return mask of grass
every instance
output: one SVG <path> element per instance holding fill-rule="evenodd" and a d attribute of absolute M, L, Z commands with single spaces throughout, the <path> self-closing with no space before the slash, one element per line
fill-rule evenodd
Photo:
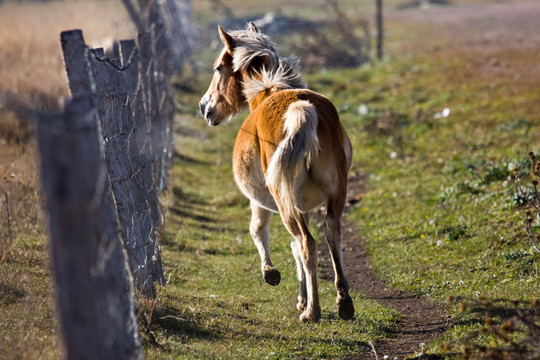
<path fill-rule="evenodd" d="M 503 83 L 491 91 L 489 101 L 483 99 L 485 91 L 483 83 L 471 84 L 464 81 L 461 89 L 454 83 L 435 91 L 436 98 L 427 98 L 421 110 L 426 116 L 418 121 L 411 118 L 418 101 L 409 101 L 414 88 L 431 89 L 436 88 L 437 76 L 429 70 L 441 71 L 439 67 L 429 65 L 408 84 L 400 87 L 392 97 L 385 97 L 380 101 L 370 101 L 372 94 L 365 94 L 363 99 L 355 99 L 357 103 L 367 103 L 374 108 L 374 117 L 378 116 L 377 109 L 390 108 L 405 118 L 405 123 L 394 129 L 390 135 L 378 136 L 361 131 L 355 143 L 363 145 L 356 154 L 363 170 L 370 174 L 370 190 L 364 199 L 363 207 L 352 216 L 362 224 L 376 267 L 392 274 L 391 281 L 397 285 L 442 299 L 448 292 L 437 288 L 452 278 L 457 285 L 451 287 L 461 295 L 470 296 L 479 291 L 489 296 L 508 288 L 506 295 L 514 294 L 522 285 L 514 281 L 493 289 L 491 279 L 512 279 L 537 283 L 537 260 L 532 253 L 519 259 L 507 260 L 509 252 L 529 249 L 522 239 L 522 212 L 513 205 L 516 190 L 510 179 L 512 166 L 522 164 L 528 153 L 522 151 L 533 143 L 532 132 L 528 130 L 525 119 L 533 117 L 531 123 L 535 122 L 536 103 L 524 101 L 523 108 L 516 112 L 513 103 L 504 98 L 508 90 Z M 356 115 L 345 113 L 343 117 L 348 124 L 356 123 L 359 129 L 371 119 L 350 119 Z M 433 120 L 432 115 L 444 107 L 454 109 L 448 118 Z M 535 88 L 521 95 L 523 99 L 533 98 L 539 94 Z M 534 285 L 529 293 L 524 289 L 518 292 L 522 297 L 535 295 Z M 482 111 L 462 109 L 462 103 L 473 109 L 475 102 Z M 368 87 L 377 88 L 377 79 L 369 79 Z M 505 114 L 510 113 L 514 116 L 509 122 Z M 411 261 L 400 261 L 405 256 Z M 406 73 L 399 76 L 412 76 Z"/>
<path fill-rule="evenodd" d="M 314 76 L 308 81 L 316 90 L 329 92 L 341 110 L 341 116 L 354 139 L 357 170 L 369 174 L 368 189 L 361 207 L 348 216 L 358 224 L 369 248 L 372 264 L 382 278 L 394 285 L 434 299 L 442 303 L 450 296 L 467 299 L 490 298 L 516 299 L 530 301 L 538 297 L 539 280 L 538 265 L 540 259 L 527 240 L 524 228 L 525 212 L 516 202 L 517 190 L 512 181 L 512 167 L 517 166 L 526 174 L 528 150 L 536 150 L 538 133 L 540 89 L 527 78 L 512 82 L 505 78 L 471 68 L 468 61 L 475 56 L 474 51 L 461 52 L 453 50 L 429 52 L 406 59 L 399 59 L 368 69 L 346 71 Z M 448 311 L 455 317 L 456 325 L 445 337 L 444 341 L 454 343 L 484 322 L 468 310 L 460 314 L 456 305 L 448 306 Z M 531 55 L 503 57 L 518 69 L 523 61 L 533 61 Z M 373 125 L 385 121 L 392 125 L 386 133 L 378 132 Z M 368 115 L 359 116 L 357 106 L 367 103 Z M 452 109 L 448 117 L 435 117 L 445 108 Z M 393 115 L 387 121 L 382 114 L 389 109 Z M 441 351 L 432 345 L 429 351 Z"/>
<path fill-rule="evenodd" d="M 514 165 L 525 175 L 528 151 L 538 152 L 540 97 L 537 74 L 521 75 L 518 69 L 530 69 L 540 58 L 529 49 L 491 49 L 487 51 L 450 45 L 455 41 L 431 25 L 428 39 L 424 27 L 393 21 L 388 28 L 387 60 L 359 69 L 320 71 L 304 76 L 310 87 L 333 99 L 355 146 L 354 170 L 367 175 L 368 189 L 359 207 L 348 214 L 347 220 L 355 222 L 367 244 L 374 269 L 387 283 L 439 301 L 453 317 L 455 325 L 442 339 L 427 346 L 429 352 L 445 356 L 444 343 L 457 343 L 486 324 L 482 313 L 474 308 L 460 308 L 459 303 L 446 303 L 448 297 L 466 300 L 502 298 L 530 301 L 539 296 L 538 256 L 531 248 L 524 230 L 525 215 L 511 177 Z M 173 188 L 168 199 L 169 210 L 162 248 L 169 284 L 161 290 L 157 302 L 140 302 L 141 313 L 150 320 L 144 336 L 146 358 L 341 358 L 371 351 L 369 345 L 394 335 L 399 315 L 356 293 L 352 293 L 358 314 L 354 322 L 337 320 L 332 283 L 321 281 L 322 323 L 307 326 L 299 324 L 295 307 L 297 286 L 287 233 L 276 216 L 271 226 L 273 260 L 284 278 L 278 288 L 269 287 L 262 281 L 257 253 L 248 232 L 249 212 L 247 202 L 235 187 L 231 172 L 231 148 L 240 119 L 216 128 L 206 128 L 202 120 L 194 118 L 196 104 L 209 81 L 210 71 L 202 76 L 188 74 L 177 88 L 178 100 L 190 110 L 178 118 Z M 0 338 L 1 358 L 57 358 L 61 355 L 52 297 L 52 283 L 39 197 L 32 141 L 2 112 L 0 145 L 0 250 Z M 123 12 L 113 3 L 76 1 L 0 6 L 0 85 L 23 94 L 43 109 L 57 109 L 59 97 L 67 93 L 58 43 L 59 31 L 82 26 L 89 44 L 115 32 L 130 38 L 127 19 L 115 20 L 107 16 Z M 285 13 L 320 16 L 322 1 L 305 8 L 290 2 L 278 2 Z M 194 2 L 196 19 L 213 20 L 207 2 Z M 350 13 L 370 14 L 371 4 L 356 8 L 357 2 L 343 1 L 341 6 Z M 502 59 L 511 76 L 490 65 L 492 58 Z M 435 116 L 447 108 L 451 111 L 447 117 Z M 21 54 L 21 61 L 11 62 L 14 53 Z M 359 105 L 367 106 L 367 114 L 359 114 Z M 239 15 L 251 11 L 238 8 Z"/>
<path fill-rule="evenodd" d="M 429 43 L 409 57 L 392 58 L 383 63 L 360 69 L 325 71 L 305 75 L 310 87 L 327 95 L 335 102 L 355 146 L 355 162 L 353 170 L 369 174 L 368 189 L 361 207 L 349 214 L 348 219 L 358 224 L 370 250 L 372 264 L 381 277 L 393 285 L 433 299 L 442 304 L 453 317 L 456 325 L 443 339 L 428 345 L 427 352 L 444 356 L 446 347 L 442 343 L 455 343 L 481 327 L 485 319 L 472 308 L 460 313 L 458 303 L 446 303 L 448 297 L 464 299 L 514 298 L 529 301 L 538 296 L 538 258 L 527 241 L 524 231 L 524 212 L 516 203 L 516 189 L 511 179 L 513 166 L 518 166 L 526 173 L 527 152 L 535 143 L 539 90 L 527 78 L 513 82 L 489 72 L 480 72 L 468 64 L 475 52 L 460 52 L 453 49 L 443 50 Z M 210 224 L 230 224 L 233 220 L 225 220 L 221 211 L 238 211 L 247 208 L 247 202 L 235 194 L 230 175 L 230 140 L 235 136 L 228 123 L 227 128 L 210 129 L 195 143 L 204 144 L 207 140 L 215 145 L 218 159 L 209 162 L 218 164 L 214 174 L 200 176 L 207 164 L 200 163 L 190 176 L 178 183 L 185 184 L 211 178 L 210 188 L 219 188 L 218 199 L 210 202 L 216 205 L 217 217 L 207 219 Z M 244 224 L 237 228 L 244 236 L 226 240 L 226 231 L 218 225 L 219 241 L 197 232 L 175 237 L 204 239 L 199 247 L 187 243 L 181 247 L 195 252 L 203 246 L 202 256 L 213 258 L 222 255 L 211 242 L 218 241 L 227 247 L 226 259 L 231 257 L 240 242 L 251 246 L 247 230 L 248 215 L 244 213 Z M 244 264 L 237 272 L 250 274 L 264 288 L 258 269 L 258 257 L 253 247 L 251 263 Z M 247 353 L 233 341 L 232 345 L 238 353 L 220 347 L 221 353 L 246 357 L 259 356 L 257 349 Z M 518 68 L 525 61 L 535 61 L 529 56 L 498 52 Z M 289 313 L 279 313 L 273 322 L 294 321 L 294 297 L 289 299 Z M 210 270 L 228 290 L 230 271 L 224 268 L 216 272 L 213 266 Z M 226 299 L 248 304 L 241 286 L 233 286 L 233 292 Z M 284 283 L 286 290 L 268 289 L 261 299 L 268 299 L 274 291 L 293 292 L 295 286 Z M 345 356 L 350 349 L 344 347 L 334 353 L 324 353 L 322 357 Z M 281 246 L 274 257 L 279 259 L 282 250 L 288 258 L 287 241 L 279 245 L 273 246 Z M 210 295 L 221 297 L 216 287 L 207 285 Z M 357 108 L 364 103 L 369 113 L 360 116 Z M 386 326 L 378 330 L 382 336 L 392 335 Z M 451 109 L 447 118 L 439 115 L 445 107 Z M 197 355 L 201 340 L 188 353 Z M 183 193 L 186 198 L 201 199 L 200 192 L 193 196 Z M 180 166 L 186 171 L 193 165 L 189 161 Z M 197 99 L 182 95 L 187 104 Z M 180 211 L 178 215 L 190 217 L 189 211 Z M 188 255 L 183 263 L 190 263 L 194 255 Z M 235 336 L 226 331 L 225 342 Z M 202 301 L 196 297 L 188 301 L 192 304 Z M 193 321 L 205 323 L 205 315 Z M 225 131 L 225 138 L 213 139 Z M 181 149 L 191 149 L 182 142 Z M 239 336 L 249 343 L 244 333 Z"/>
<path fill-rule="evenodd" d="M 162 245 L 163 255 L 170 279 L 169 284 L 163 288 L 153 317 L 154 323 L 151 328 L 160 347 L 146 347 L 146 357 L 151 358 L 173 355 L 178 358 L 293 358 L 297 357 L 322 358 L 334 358 L 369 351 L 369 341 L 376 342 L 386 337 L 393 327 L 398 315 L 357 293 L 352 294 L 357 310 L 355 321 L 345 322 L 338 318 L 334 302 L 336 294 L 331 282 L 321 281 L 322 322 L 308 327 L 299 323 L 296 308 L 297 284 L 294 261 L 290 251 L 290 237 L 277 216 L 271 224 L 271 248 L 274 264 L 282 273 L 282 283 L 277 287 L 269 287 L 262 278 L 259 256 L 248 232 L 249 216 L 248 202 L 235 186 L 231 168 L 231 150 L 240 118 L 218 128 L 208 128 L 203 120 L 186 116 L 179 123 L 181 136 L 177 137 L 178 158 L 173 175 L 176 186 L 173 190 L 174 199 L 171 205 L 167 229 Z"/>
<path fill-rule="evenodd" d="M 35 358 L 58 358 L 59 348 L 56 336 L 56 322 L 52 297 L 52 280 L 44 231 L 38 190 L 37 165 L 31 145 L 14 142 L 0 142 L 0 315 L 0 347 L 4 350 L 0 358 L 30 357 Z"/>

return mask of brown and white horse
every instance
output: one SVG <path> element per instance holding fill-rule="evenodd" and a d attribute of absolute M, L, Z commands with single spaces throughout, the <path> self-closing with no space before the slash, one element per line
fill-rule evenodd
<path fill-rule="evenodd" d="M 321 316 L 317 286 L 317 256 L 316 243 L 308 229 L 309 211 L 325 203 L 327 213 L 324 233 L 329 247 L 334 269 L 338 312 L 342 319 L 351 319 L 355 313 L 346 278 L 343 271 L 341 243 L 341 228 L 340 219 L 343 213 L 346 199 L 347 175 L 351 165 L 352 149 L 350 141 L 339 119 L 336 109 L 326 97 L 306 89 L 299 72 L 297 59 L 280 57 L 274 44 L 252 22 L 246 30 L 227 33 L 219 26 L 219 35 L 225 46 L 214 64 L 214 75 L 208 90 L 200 102 L 200 111 L 210 125 L 216 126 L 237 113 L 248 105 L 251 112 L 242 125 L 236 139 L 233 156 L 233 172 L 238 186 L 251 203 L 252 216 L 249 230 L 261 257 L 263 277 L 269 285 L 278 285 L 281 278 L 279 271 L 272 264 L 269 253 L 269 225 L 272 214 L 279 212 L 284 224 L 293 237 L 291 247 L 296 263 L 300 288 L 297 307 L 301 312 L 300 321 L 319 321 Z"/>

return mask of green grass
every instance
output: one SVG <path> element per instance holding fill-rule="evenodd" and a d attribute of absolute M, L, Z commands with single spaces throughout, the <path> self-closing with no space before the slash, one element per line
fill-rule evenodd
<path fill-rule="evenodd" d="M 485 78 L 470 71 L 463 54 L 453 54 L 452 61 L 431 54 L 406 60 L 396 60 L 369 68 L 311 76 L 307 79 L 314 89 L 328 93 L 336 103 L 355 145 L 355 170 L 369 175 L 368 188 L 361 207 L 349 214 L 348 220 L 357 222 L 370 251 L 371 261 L 378 274 L 389 283 L 443 303 L 449 296 L 467 299 L 488 298 L 512 298 L 531 301 L 539 296 L 538 254 L 527 240 L 524 228 L 525 210 L 520 205 L 516 187 L 512 180 L 512 168 L 518 166 L 522 175 L 528 172 L 528 150 L 537 150 L 538 127 L 540 108 L 538 87 L 511 82 L 504 78 Z M 448 306 L 448 312 L 456 317 L 456 327 L 445 336 L 447 342 L 454 342 L 483 322 L 470 312 L 459 314 L 456 307 Z M 387 121 L 391 129 L 383 133 L 371 125 Z M 452 109 L 448 117 L 435 119 L 434 115 L 446 107 Z M 360 104 L 368 104 L 368 115 L 360 116 L 356 110 Z M 384 120 L 384 110 L 391 110 L 390 120 Z"/>
<path fill-rule="evenodd" d="M 359 207 L 349 213 L 347 221 L 355 222 L 367 244 L 372 264 L 381 278 L 395 286 L 435 300 L 453 317 L 454 327 L 440 340 L 428 345 L 428 352 L 444 356 L 446 351 L 438 347 L 442 342 L 454 344 L 481 327 L 486 318 L 474 308 L 460 312 L 458 303 L 447 303 L 449 297 L 468 300 L 504 298 L 530 301 L 539 296 L 538 263 L 540 258 L 528 242 L 524 229 L 525 214 L 511 177 L 515 165 L 526 176 L 528 150 L 537 150 L 540 89 L 529 81 L 510 81 L 507 77 L 480 72 L 469 64 L 474 52 L 445 51 L 429 44 L 404 58 L 391 54 L 385 62 L 358 69 L 322 71 L 304 76 L 311 89 L 327 95 L 335 103 L 355 147 L 353 171 L 366 174 L 368 189 Z M 181 121 L 179 147 L 183 160 L 175 169 L 178 187 L 169 220 L 165 258 L 175 282 L 164 289 L 164 301 L 178 320 L 176 331 L 157 324 L 157 331 L 172 353 L 176 347 L 182 356 L 239 357 L 339 357 L 368 350 L 367 341 L 376 341 L 392 335 L 397 315 L 354 293 L 358 315 L 354 323 L 341 322 L 335 319 L 332 285 L 322 281 L 323 322 L 313 326 L 299 325 L 294 307 L 296 287 L 293 261 L 288 247 L 289 237 L 276 216 L 271 231 L 273 257 L 285 280 L 276 288 L 265 286 L 259 271 L 259 259 L 247 230 L 249 220 L 248 203 L 235 188 L 230 169 L 231 145 L 241 119 L 217 128 L 205 128 L 201 120 L 188 118 Z M 193 108 L 208 79 L 203 79 L 187 93 L 179 93 L 179 99 Z M 530 54 L 500 54 L 513 67 L 533 60 Z M 167 337 L 168 331 L 182 335 L 182 345 Z M 448 117 L 436 117 L 445 108 L 451 109 Z M 366 104 L 369 113 L 361 115 L 357 109 Z M 183 252 L 171 254 L 171 248 L 180 248 Z M 337 344 L 335 333 L 344 336 Z M 156 349 L 149 348 L 146 353 L 155 354 Z"/>
<path fill-rule="evenodd" d="M 31 234 L 17 235 L 9 245 L 1 249 L 0 266 L 0 320 L 0 346 L 6 351 L 0 355 L 1 359 L 28 358 L 54 359 L 60 357 L 60 349 L 56 334 L 57 324 L 54 309 L 52 278 L 48 262 L 48 253 L 43 236 L 35 232 Z"/>
<path fill-rule="evenodd" d="M 180 135 L 176 139 L 179 155 L 174 170 L 173 202 L 170 206 L 166 233 L 162 242 L 163 258 L 170 281 L 162 290 L 153 315 L 152 331 L 161 347 L 146 346 L 147 358 L 161 358 L 165 354 L 179 358 L 293 358 L 297 357 L 332 358 L 358 354 L 370 350 L 369 341 L 376 342 L 386 337 L 395 325 L 397 314 L 356 293 L 352 294 L 357 311 L 356 320 L 344 322 L 338 318 L 334 303 L 336 295 L 332 282 L 320 280 L 322 321 L 314 325 L 301 324 L 298 319 L 299 313 L 296 309 L 297 284 L 294 260 L 289 247 L 290 237 L 278 217 L 274 217 L 270 231 L 272 260 L 282 274 L 282 282 L 275 288 L 264 283 L 260 269 L 260 259 L 248 231 L 250 213 L 248 202 L 237 189 L 232 177 L 231 150 L 240 119 L 216 128 L 208 128 L 203 119 L 184 116 L 179 124 Z"/>

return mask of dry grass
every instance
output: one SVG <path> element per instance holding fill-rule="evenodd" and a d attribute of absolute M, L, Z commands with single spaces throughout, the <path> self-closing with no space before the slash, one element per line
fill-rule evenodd
<path fill-rule="evenodd" d="M 1 359 L 25 358 L 29 359 L 60 358 L 60 349 L 54 309 L 53 288 L 39 189 L 38 166 L 34 150 L 35 144 L 30 126 L 21 125 L 15 114 L 6 111 L 0 102 L 0 338 Z M 112 35 L 118 39 L 133 38 L 135 33 L 120 1 L 71 1 L 14 3 L 8 2 L 0 5 L 0 89 L 17 94 L 39 111 L 50 112 L 59 110 L 64 97 L 68 96 L 68 90 L 59 38 L 61 31 L 77 28 L 82 29 L 87 43 L 96 47 Z"/>
<path fill-rule="evenodd" d="M 119 39 L 133 37 L 134 31 L 130 22 L 120 1 L 56 1 L 39 3 L 6 3 L 0 6 L 0 87 L 26 96 L 30 96 L 32 100 L 42 102 L 44 97 L 56 98 L 67 95 L 66 79 L 64 72 L 59 37 L 60 31 L 79 28 L 83 30 L 87 44 L 98 45 L 113 35 Z"/>

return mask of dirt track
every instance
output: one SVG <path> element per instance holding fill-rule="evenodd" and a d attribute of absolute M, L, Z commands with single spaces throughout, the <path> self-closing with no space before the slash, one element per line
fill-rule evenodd
<path fill-rule="evenodd" d="M 427 343 L 447 330 L 451 323 L 451 319 L 436 303 L 408 292 L 393 288 L 379 280 L 371 268 L 363 240 L 358 237 L 358 232 L 353 225 L 345 221 L 342 228 L 343 238 L 343 261 L 345 265 L 349 283 L 351 289 L 362 292 L 366 296 L 377 301 L 386 307 L 394 309 L 403 315 L 396 327 L 394 336 L 390 341 L 377 345 L 375 349 L 377 357 L 373 351 L 365 354 L 362 358 L 369 359 L 382 359 L 386 354 L 391 359 L 401 359 L 421 353 L 421 343 Z M 361 176 L 353 176 L 349 179 L 348 200 L 352 207 L 360 200 L 365 187 L 364 181 Z M 326 279 L 332 281 L 333 277 L 333 271 L 326 247 L 320 246 L 322 256 L 321 261 L 325 270 Z"/>
<path fill-rule="evenodd" d="M 536 53 L 540 47 L 540 33 L 538 29 L 540 14 L 540 1 L 515 1 L 488 5 L 463 5 L 452 7 L 434 7 L 427 10 L 416 9 L 390 13 L 386 21 L 396 21 L 406 28 L 410 28 L 413 33 L 429 30 L 429 41 L 422 43 L 422 36 L 417 43 L 404 44 L 405 49 L 408 45 L 417 52 L 429 48 L 440 39 L 445 45 L 444 51 L 475 60 L 470 64 L 489 77 L 506 77 L 510 75 L 513 82 L 528 81 L 539 78 L 540 70 L 540 63 L 534 61 L 514 63 L 512 56 L 514 51 Z M 363 240 L 357 236 L 358 231 L 345 221 L 343 228 L 343 253 L 346 272 L 351 288 L 401 313 L 403 317 L 397 325 L 395 336 L 390 340 L 382 344 L 378 344 L 374 352 L 367 353 L 361 358 L 370 359 L 382 359 L 386 355 L 391 359 L 401 359 L 419 354 L 421 350 L 420 343 L 427 343 L 434 338 L 439 336 L 451 326 L 451 318 L 436 304 L 429 300 L 391 287 L 379 280 L 375 275 L 370 266 Z M 360 176 L 350 178 L 349 197 L 353 204 L 360 199 L 364 189 L 364 184 Z M 327 251 L 321 246 L 323 263 L 327 277 L 331 279 L 333 275 L 327 259 Z"/>

